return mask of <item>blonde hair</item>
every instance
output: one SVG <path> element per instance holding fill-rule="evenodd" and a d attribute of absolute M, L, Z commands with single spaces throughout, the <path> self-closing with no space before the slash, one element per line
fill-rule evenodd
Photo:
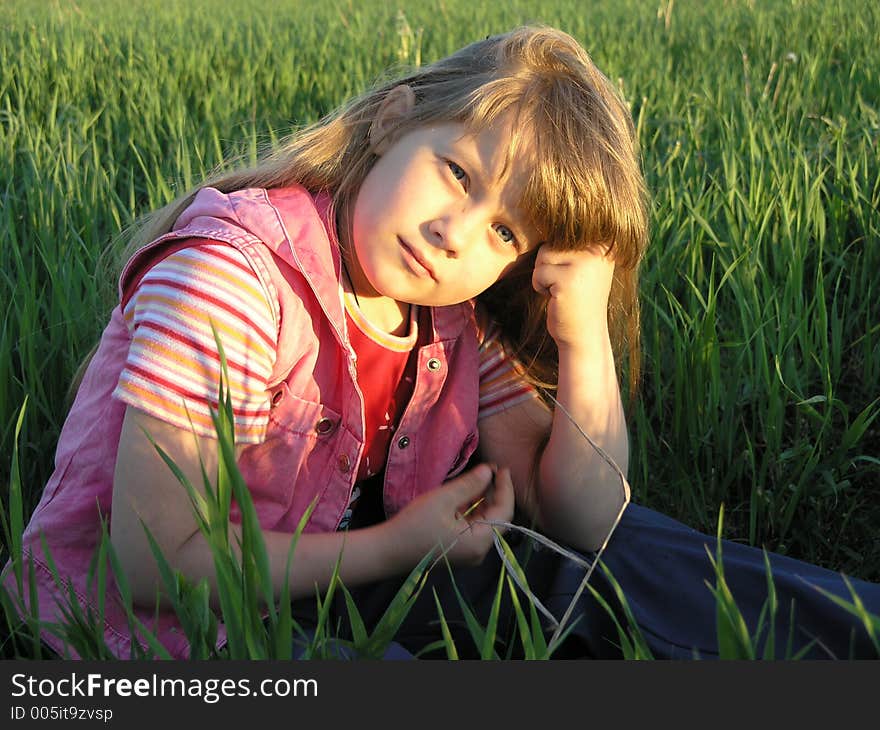
<path fill-rule="evenodd" d="M 442 121 L 457 121 L 476 132 L 512 114 L 514 133 L 507 156 L 526 155 L 529 178 L 521 183 L 520 210 L 530 217 L 544 244 L 555 249 L 576 250 L 598 245 L 607 248 L 615 260 L 615 274 L 608 305 L 608 324 L 616 360 L 628 354 L 630 393 L 634 393 L 640 375 L 639 316 L 636 273 L 647 242 L 647 200 L 634 128 L 627 106 L 577 41 L 564 32 L 546 27 L 524 27 L 468 45 L 447 57 L 364 93 L 318 122 L 293 133 L 252 168 L 219 174 L 202 183 L 225 192 L 251 187 L 273 188 L 299 184 L 312 191 L 331 190 L 337 211 L 347 211 L 376 158 L 370 146 L 370 130 L 384 97 L 402 83 L 412 88 L 417 102 L 389 133 L 398 133 L 417 126 Z M 546 298 L 530 287 L 534 253 L 520 261 L 511 273 L 478 297 L 501 328 L 503 341 L 522 364 L 528 379 L 551 390 L 557 383 L 558 352 L 545 327 Z M 195 190 L 146 217 L 126 248 L 126 257 L 142 245 L 167 232 L 195 195 Z"/>

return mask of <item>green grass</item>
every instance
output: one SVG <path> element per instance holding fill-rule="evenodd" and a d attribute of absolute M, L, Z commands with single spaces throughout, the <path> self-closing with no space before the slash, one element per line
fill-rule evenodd
<path fill-rule="evenodd" d="M 20 473 L 0 459 L 1 500 L 8 509 L 19 498 L 24 521 L 49 476 L 72 372 L 101 333 L 114 297 L 110 243 L 137 215 L 164 203 L 236 154 L 249 158 L 292 125 L 311 121 L 368 84 L 391 64 L 433 60 L 476 38 L 529 21 L 545 21 L 577 36 L 629 99 L 643 145 L 645 170 L 653 197 L 652 240 L 643 275 L 644 380 L 639 401 L 629 410 L 633 498 L 710 533 L 724 504 L 726 535 L 876 582 L 880 576 L 880 304 L 880 10 L 872 2 L 636 2 L 521 1 L 490 9 L 455 0 L 437 5 L 411 2 L 167 2 L 87 0 L 78 3 L 8 0 L 0 6 L 0 300 L 5 303 L 0 331 L 0 452 L 18 450 Z M 14 536 L 5 540 L 4 556 L 15 549 Z"/>

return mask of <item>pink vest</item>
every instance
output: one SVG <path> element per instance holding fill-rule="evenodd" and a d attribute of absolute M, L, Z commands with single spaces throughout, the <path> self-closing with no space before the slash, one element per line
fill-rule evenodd
<path fill-rule="evenodd" d="M 243 253 L 275 301 L 278 333 L 277 357 L 268 392 L 272 407 L 265 441 L 245 447 L 239 462 L 263 529 L 292 532 L 314 497 L 318 500 L 305 532 L 335 531 L 348 504 L 364 443 L 362 397 L 356 381 L 355 356 L 348 341 L 339 284 L 339 254 L 327 234 L 314 198 L 301 187 L 272 190 L 248 189 L 226 195 L 210 187 L 200 191 L 170 232 L 137 252 L 120 279 L 120 298 L 124 303 L 145 270 L 195 237 L 225 242 Z M 40 536 L 44 537 L 61 577 L 70 580 L 82 607 L 96 607 L 86 575 L 99 539 L 102 515 L 109 525 L 114 467 L 125 405 L 111 396 L 126 360 L 130 337 L 119 307 L 115 308 L 60 435 L 54 472 L 23 536 L 24 547 L 33 557 L 39 589 L 40 618 L 55 622 L 58 591 L 45 561 Z M 433 340 L 419 350 L 415 390 L 392 442 L 385 473 L 383 503 L 389 518 L 421 492 L 433 489 L 462 470 L 477 445 L 478 375 L 477 337 L 471 302 L 433 310 Z M 116 656 L 127 658 L 132 638 L 111 577 L 105 611 L 105 640 Z M 186 658 L 189 646 L 172 613 L 136 610 L 139 620 L 152 629 L 174 657 Z M 46 642 L 61 653 L 69 652 L 58 639 L 45 633 Z"/>

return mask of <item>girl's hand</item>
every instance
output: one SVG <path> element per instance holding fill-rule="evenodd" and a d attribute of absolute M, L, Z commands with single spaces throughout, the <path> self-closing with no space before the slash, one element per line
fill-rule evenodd
<path fill-rule="evenodd" d="M 451 562 L 468 565 L 479 565 L 493 544 L 493 529 L 490 525 L 480 524 L 479 520 L 494 520 L 511 521 L 514 509 L 514 493 L 509 468 L 500 468 L 494 471 L 494 486 L 492 467 L 481 464 L 438 488 L 419 496 L 388 521 L 388 526 L 395 529 L 395 538 L 418 560 L 434 548 L 449 548 L 447 555 Z"/>
<path fill-rule="evenodd" d="M 603 247 L 597 246 L 581 251 L 553 251 L 543 245 L 538 252 L 532 278 L 532 284 L 536 291 L 548 295 L 547 326 L 559 349 L 576 348 L 598 333 L 607 333 L 607 307 L 614 269 L 613 259 L 606 254 Z"/>

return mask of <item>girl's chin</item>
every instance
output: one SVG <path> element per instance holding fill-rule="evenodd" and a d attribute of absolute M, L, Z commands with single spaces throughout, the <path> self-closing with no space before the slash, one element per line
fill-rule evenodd
<path fill-rule="evenodd" d="M 364 278 L 368 281 L 373 294 L 364 294 L 358 293 L 361 298 L 369 296 L 392 299 L 398 302 L 423 306 L 447 306 L 460 304 L 477 296 L 480 292 L 470 294 L 459 292 L 446 292 L 440 291 L 441 287 L 430 278 L 426 281 L 421 278 L 401 273 L 397 278 L 387 277 L 388 271 L 382 272 L 364 271 Z"/>

